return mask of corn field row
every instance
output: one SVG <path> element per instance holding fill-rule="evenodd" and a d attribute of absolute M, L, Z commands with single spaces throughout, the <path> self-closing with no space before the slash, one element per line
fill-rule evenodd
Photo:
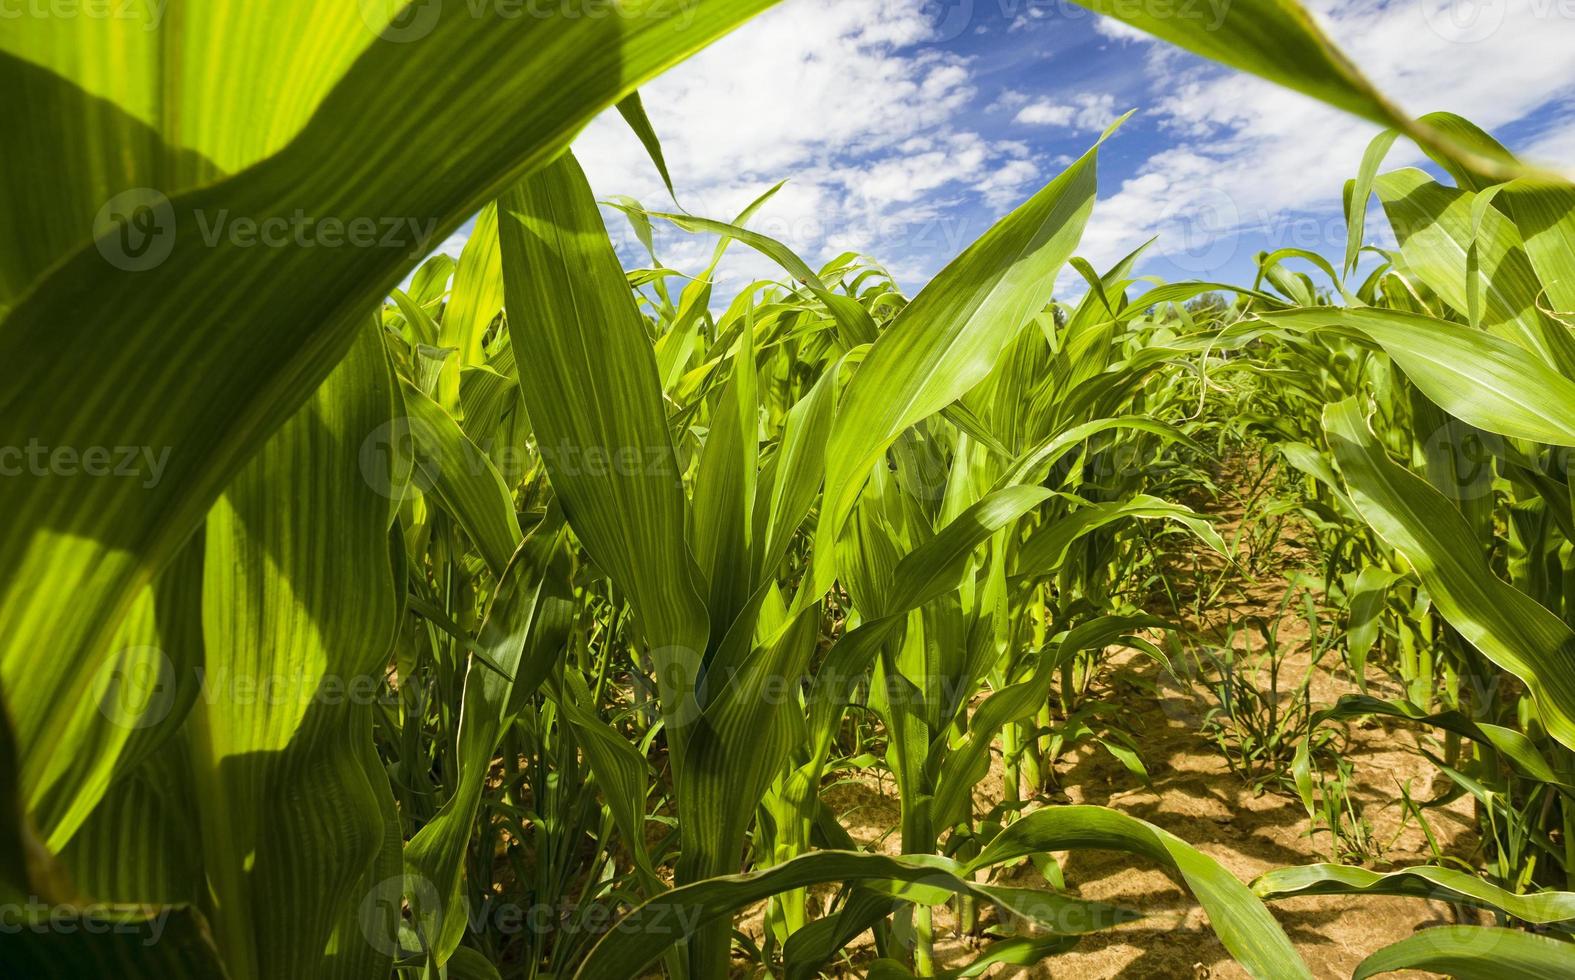
<path fill-rule="evenodd" d="M 1082 5 L 1385 127 L 1345 189 L 1348 250 L 1260 253 L 1255 283 L 1155 282 L 1133 275 L 1146 245 L 1104 271 L 1075 256 L 1094 213 L 1101 140 L 907 297 L 875 258 L 848 253 L 817 269 L 748 225 L 769 194 L 733 217 L 613 202 L 645 253 L 626 269 L 569 142 L 592 117 L 615 104 L 668 178 L 638 87 L 768 6 L 764 1 L 621 0 L 614 16 L 498 16 L 463 3 L 190 2 L 149 30 L 91 18 L 0 21 L 7 164 L 0 185 L 0 358 L 13 378 L 0 395 L 0 875 L 0 976 L 65 978 L 946 977 L 1045 975 L 1086 936 L 1139 920 L 1141 911 L 1081 897 L 1066 855 L 1097 848 L 1164 870 L 1195 899 L 1230 958 L 1255 978 L 1315 976 L 1276 915 L 1277 902 L 1313 895 L 1398 896 L 1474 912 L 1363 954 L 1357 978 L 1410 968 L 1463 977 L 1575 977 L 1575 313 L 1575 184 L 1518 157 L 1462 117 L 1403 115 L 1291 0 L 1236 0 L 1216 29 L 1111 0 Z M 1105 682 L 1120 652 L 1208 706 L 1195 725 L 1253 788 L 1296 798 L 1325 862 L 1280 867 L 1248 882 L 1161 824 L 1055 795 L 1077 753 L 1105 754 L 1143 783 L 1145 734 Z M 1325 705 L 1289 672 L 1272 686 L 1204 631 L 1231 576 L 1260 576 L 1290 534 L 1310 558 L 1281 605 L 1315 623 L 1315 658 L 1358 689 Z M 1403 791 L 1409 825 L 1465 799 L 1476 844 L 1401 868 L 1377 866 L 1342 739 L 1354 723 L 1412 738 L 1442 782 Z M 248 249 L 198 227 L 221 209 L 265 222 L 294 214 L 374 216 L 362 231 L 434 242 L 476 217 L 459 259 L 385 247 Z M 874 784 L 901 814 L 879 842 L 855 839 L 833 790 Z M 658 227 L 718 239 L 707 268 L 668 268 L 654 247 Z M 716 271 L 734 249 L 763 253 L 782 276 L 717 296 Z M 1384 163 L 1400 137 L 1418 144 L 1449 178 Z M 1375 248 L 1364 219 L 1375 196 L 1398 246 Z M 1244 501 L 1234 529 L 1213 513 L 1227 491 Z M 1078 301 L 1053 298 L 1065 270 L 1080 278 Z"/>

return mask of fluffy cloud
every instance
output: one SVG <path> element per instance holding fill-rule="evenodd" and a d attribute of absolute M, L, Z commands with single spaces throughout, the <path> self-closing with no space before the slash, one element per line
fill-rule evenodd
<path fill-rule="evenodd" d="M 1548 128 L 1531 141 L 1524 149 L 1523 153 L 1529 159 L 1553 165 L 1562 165 L 1565 170 L 1575 169 L 1575 111 L 1561 123 Z"/>
<path fill-rule="evenodd" d="M 889 261 L 906 286 L 916 286 L 947 257 L 946 243 L 966 234 L 958 248 L 984 230 L 947 217 L 960 202 L 983 201 L 995 206 L 1027 196 L 1041 172 L 1020 142 L 987 139 L 969 126 L 965 110 L 977 97 L 972 61 L 920 43 L 934 38 L 936 27 L 922 0 L 788 0 L 664 75 L 643 90 L 645 105 L 661 138 L 682 206 L 697 214 L 730 219 L 759 194 L 786 176 L 791 181 L 749 224 L 758 231 L 780 238 L 814 264 L 849 248 Z M 583 133 L 575 147 L 598 195 L 630 194 L 655 207 L 667 197 L 645 153 L 615 113 L 606 114 Z M 768 261 L 739 248 L 726 261 L 727 286 L 758 276 L 781 276 Z M 709 255 L 710 244 L 666 234 L 660 255 L 673 266 Z"/>
<path fill-rule="evenodd" d="M 787 242 L 813 265 L 850 248 L 883 260 L 910 291 L 1069 161 L 1063 154 L 1130 104 L 1145 109 L 1103 161 L 1102 197 L 1079 251 L 1101 266 L 1156 234 L 1163 237 L 1151 252 L 1198 276 L 1240 274 L 1254 249 L 1296 245 L 1338 255 L 1345 241 L 1338 196 L 1376 128 L 1293 92 L 1202 62 L 1162 43 L 1125 44 L 1144 37 L 1109 19 L 1055 20 L 1032 15 L 1046 4 L 1002 6 L 1003 24 L 1020 15 L 1033 37 L 999 35 L 1003 60 L 946 51 L 958 32 L 934 21 L 935 4 L 919 0 L 787 0 L 644 88 L 645 103 L 661 138 L 685 209 L 728 219 L 783 177 L 791 180 L 751 221 L 751 227 Z M 1385 91 L 1414 113 L 1449 108 L 1491 129 L 1519 122 L 1527 156 L 1575 165 L 1575 23 L 1554 0 L 1388 0 L 1333 0 L 1314 14 Z M 583 133 L 575 148 L 599 195 L 630 194 L 657 208 L 671 205 L 653 167 L 617 114 L 610 111 Z M 1078 92 L 1065 71 L 1042 68 L 1091 37 L 1121 40 L 1114 53 L 1076 65 L 1099 90 Z M 662 230 L 658 248 L 664 262 L 691 272 L 705 266 L 710 240 Z M 736 245 L 723 267 L 723 293 L 754 277 L 781 278 L 770 261 Z M 628 259 L 640 260 L 624 220 L 613 214 L 610 224 Z M 1403 140 L 1390 155 L 1391 167 L 1418 161 L 1418 152 Z M 1085 33 L 1059 49 L 1043 39 L 1062 26 Z M 443 249 L 456 254 L 463 237 L 457 235 Z M 1001 76 L 1016 88 L 990 91 Z"/>
<path fill-rule="evenodd" d="M 1154 37 L 1122 21 L 1113 18 L 1101 16 L 1096 19 L 1094 25 L 1096 32 L 1105 37 L 1124 42 L 1156 42 Z"/>
<path fill-rule="evenodd" d="M 1029 101 L 1020 108 L 1015 115 L 1013 121 L 1021 125 L 1067 127 L 1089 131 L 1098 132 L 1111 122 L 1116 115 L 1114 95 L 1106 94 L 1081 93 L 1073 97 L 1070 103 L 1058 103 L 1042 98 Z"/>

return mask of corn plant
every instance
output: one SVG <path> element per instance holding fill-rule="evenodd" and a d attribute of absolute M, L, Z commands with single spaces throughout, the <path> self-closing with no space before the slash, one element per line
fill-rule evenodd
<path fill-rule="evenodd" d="M 1205 300 L 1227 286 L 1184 282 L 1137 290 L 1140 248 L 1102 274 L 1074 254 L 1095 206 L 1100 141 L 953 259 L 910 300 L 872 259 L 844 254 L 817 268 L 747 225 L 766 196 L 729 220 L 608 201 L 634 229 L 651 264 L 625 270 L 569 142 L 595 114 L 616 105 L 674 189 L 637 87 L 761 10 L 770 0 L 626 0 L 607 18 L 453 2 L 253 5 L 192 0 L 155 25 L 41 17 L 5 20 L 0 53 L 14 166 L 0 187 L 0 352 L 23 380 L 0 395 L 0 445 L 142 449 L 147 481 L 5 477 L 0 545 L 0 901 L 20 927 L 0 934 L 5 975 L 272 978 L 728 976 L 738 968 L 806 978 L 841 968 L 940 976 L 934 909 L 951 904 L 965 928 L 993 936 L 962 970 L 1034 963 L 1139 913 L 1070 895 L 1051 851 L 1122 850 L 1165 867 L 1197 897 L 1225 948 L 1255 977 L 1311 976 L 1265 901 L 1308 891 L 1419 894 L 1483 906 L 1542 930 L 1452 930 L 1375 952 L 1364 971 L 1467 961 L 1569 963 L 1567 882 L 1575 692 L 1558 659 L 1570 649 L 1568 448 L 1575 350 L 1558 311 L 1573 309 L 1571 185 L 1521 162 L 1458 117 L 1406 118 L 1287 0 L 1237 2 L 1215 30 L 1095 0 L 1088 7 L 1402 132 L 1438 157 L 1455 187 L 1407 170 L 1378 176 L 1386 134 L 1350 191 L 1353 268 L 1367 199 L 1376 192 L 1403 234 L 1399 251 L 1352 294 L 1324 259 L 1283 253 L 1228 311 Z M 1244 372 L 1268 350 L 1316 379 L 1288 397 L 1287 449 L 1337 535 L 1330 562 L 1369 651 L 1403 619 L 1411 700 L 1342 702 L 1307 723 L 1365 713 L 1443 729 L 1471 746 L 1476 769 L 1455 771 L 1489 823 L 1494 874 L 1426 866 L 1385 875 L 1339 866 L 1279 869 L 1249 887 L 1175 834 L 1111 808 L 1054 804 L 1041 792 L 1070 747 L 1091 741 L 1144 774 L 1133 740 L 1089 692 L 1115 644 L 1167 662 L 1151 600 L 1176 586 L 1155 550 L 1232 552 L 1206 517 L 1176 499 L 1207 484 L 1209 426 L 1187 411 L 1219 359 Z M 860 846 L 823 795 L 849 758 L 896 785 L 896 855 Z M 313 251 L 298 237 L 262 254 L 205 230 L 219 212 L 282 228 L 300 215 L 378 226 L 383 244 Z M 719 238 L 711 263 L 681 287 L 654 247 L 654 222 Z M 785 278 L 715 297 L 714 275 L 730 248 L 754 248 L 781 266 Z M 1491 496 L 1461 494 L 1452 449 L 1469 433 L 1490 435 Z M 1009 759 L 1008 799 L 985 807 L 975 790 L 996 751 Z M 1325 269 L 1344 304 L 1332 305 L 1291 260 Z M 460 258 L 423 258 L 473 217 Z M 740 914 L 763 902 L 762 943 L 735 931 Z M 1044 885 L 1003 884 L 1002 870 L 1029 859 Z M 1075 303 L 1052 295 L 1066 267 L 1088 285 Z M 1437 670 L 1468 684 L 1421 701 Z"/>

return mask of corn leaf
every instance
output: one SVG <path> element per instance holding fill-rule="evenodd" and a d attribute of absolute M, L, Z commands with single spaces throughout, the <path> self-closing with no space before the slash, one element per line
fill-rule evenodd
<path fill-rule="evenodd" d="M 597 565 L 629 595 L 655 663 L 665 709 L 673 712 L 692 683 L 711 631 L 686 530 L 686 503 L 665 415 L 654 356 L 585 177 L 571 154 L 564 155 L 507 193 L 500 201 L 500 228 L 511 334 L 523 393 L 549 476 L 570 527 Z"/>
<path fill-rule="evenodd" d="M 1353 980 L 1363 980 L 1379 974 L 1402 970 L 1421 970 L 1446 974 L 1459 980 L 1495 980 L 1507 976 L 1532 980 L 1556 980 L 1575 972 L 1575 945 L 1552 938 L 1507 928 L 1466 926 L 1446 926 L 1421 931 L 1372 954 L 1360 963 L 1353 974 Z"/>
<path fill-rule="evenodd" d="M 560 151 L 583 123 L 650 77 L 768 5 L 768 0 L 707 0 L 682 12 L 686 29 L 674 30 L 675 8 L 657 0 L 622 5 L 620 16 L 587 18 L 555 9 L 547 17 L 516 17 L 489 6 L 478 17 L 460 0 L 415 7 L 389 39 L 368 28 L 354 4 L 305 4 L 286 12 L 236 2 L 216 3 L 142 33 L 103 18 L 25 18 L 5 35 L 0 74 L 25 109 L 7 142 L 57 161 L 7 172 L 36 175 L 3 182 L 6 216 L 39 233 L 7 237 L 1 259 L 10 307 L 0 333 L 0 359 L 33 380 L 0 392 L 0 443 L 57 447 L 140 447 L 168 464 L 140 479 L 24 478 L 0 483 L 0 505 L 9 516 L 0 535 L 0 666 L 24 759 L 39 745 L 58 746 L 76 716 L 95 710 L 84 695 L 136 594 L 184 541 L 231 478 L 334 369 L 369 311 L 425 253 L 491 197 Z M 401 219 L 400 247 L 306 247 L 291 233 L 276 249 L 214 228 L 222 219 L 288 230 L 297 212 L 314 222 L 353 223 L 382 243 Z M 131 251 L 167 250 L 152 268 L 115 247 L 129 228 L 105 228 L 96 245 L 88 236 L 96 209 L 116 192 L 140 186 L 161 191 L 147 212 L 156 222 Z M 224 68 L 201 85 L 165 86 L 164 79 L 190 76 L 194 64 Z M 289 43 L 279 32 L 309 31 L 312 43 Z M 425 35 L 400 44 L 417 25 Z M 46 643 L 56 656 L 33 657 Z"/>
<path fill-rule="evenodd" d="M 1505 179 L 1529 173 L 1530 168 L 1487 152 L 1448 126 L 1411 117 L 1381 93 L 1319 27 L 1307 10 L 1293 0 L 1241 0 L 1216 6 L 1202 4 L 1180 8 L 1123 3 L 1119 0 L 1076 0 L 1080 5 L 1118 20 L 1215 61 L 1251 73 L 1407 135 L 1422 146 L 1466 165 L 1472 171 Z"/>
<path fill-rule="evenodd" d="M 1545 925 L 1567 924 L 1575 920 L 1575 893 L 1563 892 L 1512 893 L 1460 870 L 1427 866 L 1408 868 L 1388 873 L 1379 873 L 1362 868 L 1328 864 L 1273 869 L 1252 882 L 1252 889 L 1266 901 L 1302 895 L 1351 894 L 1394 895 L 1460 904 L 1502 912 L 1527 922 Z"/>
<path fill-rule="evenodd" d="M 1439 612 L 1485 656 L 1522 680 L 1533 695 L 1547 731 L 1566 746 L 1575 746 L 1575 677 L 1561 667 L 1575 651 L 1575 632 L 1535 600 L 1499 579 L 1487 565 L 1470 526 L 1441 493 L 1388 459 L 1363 419 L 1356 401 L 1349 399 L 1326 408 L 1325 429 L 1352 497 L 1365 519 L 1384 540 L 1406 557 L 1431 595 Z"/>
<path fill-rule="evenodd" d="M 1223 944 L 1249 973 L 1265 980 L 1312 976 L 1283 931 L 1258 898 L 1219 863 L 1163 829 L 1103 807 L 1065 805 L 1038 810 L 1010 825 L 966 866 L 970 871 L 1035 853 L 1086 848 L 1123 850 L 1145 856 L 1179 873 L 1209 915 L 1211 925 Z"/>
<path fill-rule="evenodd" d="M 871 348 L 844 393 L 829 443 L 823 512 L 817 532 L 816 592 L 829 588 L 832 571 L 828 558 L 872 465 L 907 427 L 946 407 L 986 377 L 1000 355 L 1029 317 L 1046 303 L 1056 275 L 1074 250 L 1094 204 L 1098 144 L 964 251 L 903 309 Z"/>

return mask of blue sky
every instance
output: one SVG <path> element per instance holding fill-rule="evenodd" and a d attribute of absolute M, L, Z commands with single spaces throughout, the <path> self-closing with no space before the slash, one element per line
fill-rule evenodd
<path fill-rule="evenodd" d="M 786 0 L 777 7 L 646 87 L 644 101 L 665 147 L 682 205 L 695 214 L 728 219 L 777 180 L 790 181 L 750 225 L 788 243 L 813 266 L 851 248 L 886 264 L 910 296 L 960 250 L 1084 151 L 1108 122 L 1130 107 L 1139 112 L 1100 153 L 1100 196 L 1079 252 L 1101 269 L 1153 235 L 1161 236 L 1138 271 L 1171 279 L 1198 278 L 1251 282 L 1255 252 L 1293 244 L 1337 256 L 1345 242 L 1339 192 L 1377 128 L 1264 82 L 1219 68 L 1059 0 Z M 1575 169 L 1575 3 L 1570 0 L 1369 0 L 1311 5 L 1316 17 L 1386 93 L 1415 114 L 1444 108 L 1466 115 L 1527 155 Z M 669 204 L 649 160 L 616 114 L 611 111 L 582 134 L 575 148 L 599 196 L 632 195 L 657 210 Z M 712 241 L 668 230 L 657 242 L 663 263 L 693 273 L 705 267 Z M 780 278 L 771 262 L 735 244 L 720 272 L 719 298 L 753 278 Z M 645 262 L 621 218 L 609 217 L 609 227 L 630 265 Z M 1388 166 L 1417 165 L 1424 158 L 1404 141 L 1392 152 Z M 1206 23 L 1227 0 L 1197 0 L 1195 10 Z M 1078 280 L 1063 276 L 1062 296 L 1082 292 Z"/>

